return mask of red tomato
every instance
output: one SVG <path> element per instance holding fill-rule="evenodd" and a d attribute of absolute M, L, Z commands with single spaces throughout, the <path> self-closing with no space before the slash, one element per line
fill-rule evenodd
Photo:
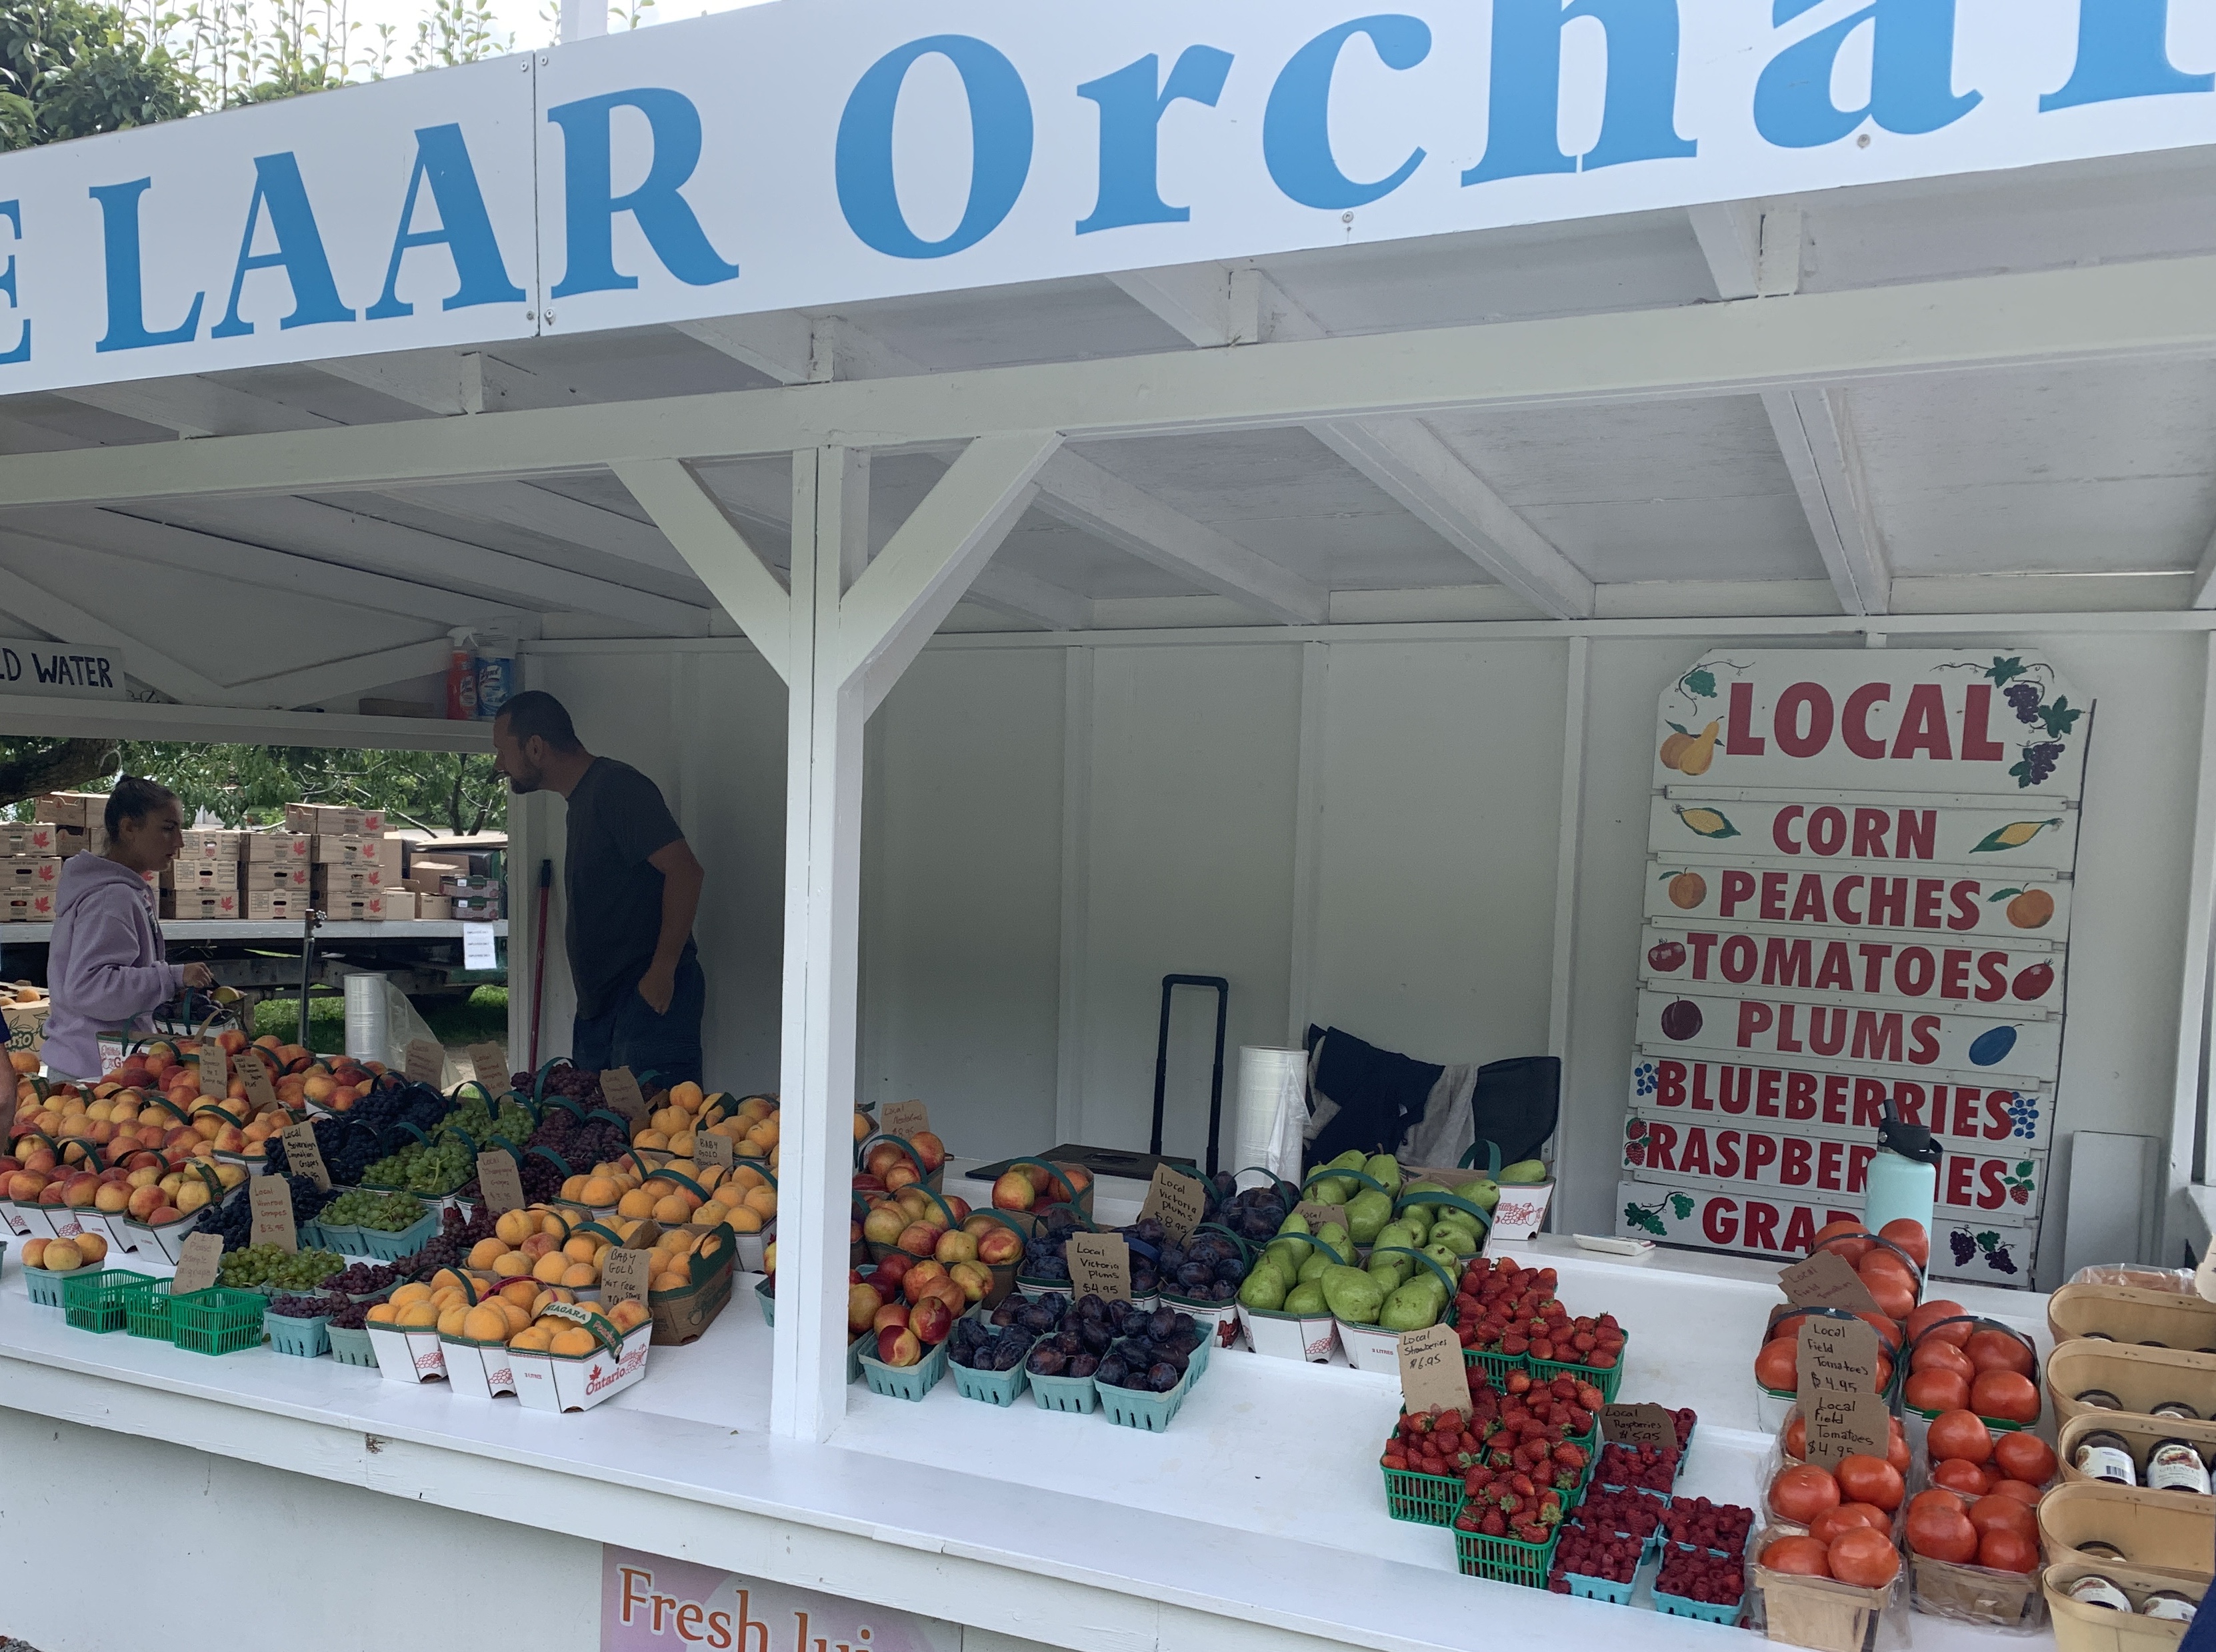
<path fill-rule="evenodd" d="M 1963 1349 L 1979 1372 L 1999 1370 L 2014 1372 L 2028 1378 L 2035 1372 L 2035 1359 L 2031 1351 L 2016 1336 L 1999 1330 L 1979 1329 L 1967 1339 Z"/>
<path fill-rule="evenodd" d="M 1948 1411 L 1932 1421 L 1927 1438 L 1929 1453 L 1935 1461 L 1954 1460 L 1982 1464 L 1994 1454 L 1991 1437 L 1978 1413 L 1960 1407 Z"/>
<path fill-rule="evenodd" d="M 2041 1438 L 2028 1432 L 2010 1432 L 2003 1433 L 1994 1443 L 1993 1459 L 2006 1476 L 2035 1487 L 2044 1485 L 2054 1474 L 2057 1465 L 2055 1453 Z"/>
<path fill-rule="evenodd" d="M 1887 1512 L 1899 1507 L 1905 1495 L 1903 1476 L 1887 1460 L 1869 1455 L 1850 1454 L 1842 1458 L 1835 1472 L 1843 1496 L 1850 1502 L 1869 1504 Z"/>
<path fill-rule="evenodd" d="M 2014 1371 L 1989 1369 L 1982 1372 L 1971 1385 L 1970 1409 L 1982 1417 L 2028 1425 L 2036 1422 L 2041 1411 L 2039 1392 L 2028 1378 Z"/>
<path fill-rule="evenodd" d="M 1770 1507 L 1780 1518 L 1796 1525 L 1807 1526 L 1824 1511 L 1837 1507 L 1842 1501 L 1839 1484 L 1831 1473 L 1813 1464 L 1802 1464 L 1784 1468 L 1774 1481 L 1770 1492 Z"/>
<path fill-rule="evenodd" d="M 1883 1353 L 1877 1357 L 1874 1376 L 1874 1386 L 1877 1392 L 1884 1392 L 1891 1384 L 1893 1368 L 1892 1360 Z"/>
<path fill-rule="evenodd" d="M 1929 1263 L 1930 1242 L 1928 1233 L 1923 1224 L 1911 1218 L 1899 1218 L 1885 1224 L 1879 1231 L 1879 1236 L 1898 1246 L 1921 1268 Z"/>
<path fill-rule="evenodd" d="M 1972 1503 L 1967 1512 L 1973 1526 L 1982 1534 L 1997 1526 L 2005 1526 L 2034 1538 L 2037 1535 L 2036 1516 L 2031 1507 L 2014 1497 L 1989 1494 Z"/>
<path fill-rule="evenodd" d="M 1793 1392 L 1797 1387 L 1797 1344 L 1791 1337 L 1777 1337 L 1765 1343 L 1758 1353 L 1755 1364 L 1755 1378 L 1760 1386 L 1776 1392 Z"/>
<path fill-rule="evenodd" d="M 1953 1371 L 1934 1369 L 1917 1372 L 1909 1377 L 1903 1394 L 1906 1404 L 1918 1411 L 1949 1413 L 1967 1409 L 1970 1398 L 1970 1382 Z"/>
<path fill-rule="evenodd" d="M 1902 1341 L 1899 1322 L 1883 1315 L 1869 1312 L 1860 1312 L 1856 1316 L 1872 1325 L 1877 1332 L 1881 1349 L 1888 1355 L 1897 1353 Z"/>
<path fill-rule="evenodd" d="M 1895 1260 L 1893 1270 L 1881 1270 L 1874 1267 L 1881 1253 L 1874 1253 L 1865 1261 L 1862 1273 L 1863 1282 L 1881 1312 L 1896 1320 L 1905 1320 L 1916 1306 L 1916 1291 L 1911 1279 Z"/>
<path fill-rule="evenodd" d="M 1788 1536 L 1774 1540 L 1762 1550 L 1758 1563 L 1776 1572 L 1825 1578 L 1831 1575 L 1828 1563 L 1828 1546 L 1811 1537 Z"/>
<path fill-rule="evenodd" d="M 1980 1538 L 1959 1501 L 1951 1501 L 1951 1507 L 1924 1501 L 1930 1494 L 1922 1494 L 1912 1504 L 1906 1517 L 1905 1536 L 1912 1551 L 1936 1560 L 1966 1564 L 1977 1557 L 1980 1551 Z"/>
<path fill-rule="evenodd" d="M 1910 1369 L 1913 1374 L 1935 1370 L 1950 1372 L 1958 1376 L 1967 1384 L 1977 1375 L 1977 1369 L 1958 1346 L 1931 1336 L 1915 1345 L 1910 1361 Z"/>
<path fill-rule="evenodd" d="M 1910 1453 L 1903 1425 L 1898 1418 L 1890 1419 L 1890 1440 L 1887 1460 L 1905 1477 L 1911 1464 Z"/>
<path fill-rule="evenodd" d="M 1978 1564 L 1992 1569 L 2028 1574 L 2037 1569 L 2040 1563 L 2037 1541 L 2019 1531 L 1997 1526 L 1987 1530 L 1979 1540 L 1977 1551 Z"/>
<path fill-rule="evenodd" d="M 1791 1415 L 1783 1434 L 1782 1449 L 1785 1457 L 1796 1460 L 1806 1459 L 1806 1421 L 1796 1409 Z"/>
<path fill-rule="evenodd" d="M 1844 1532 L 1859 1527 L 1890 1533 L 1891 1516 L 1887 1512 L 1867 1503 L 1848 1502 L 1819 1515 L 1811 1526 L 1810 1535 L 1828 1545 Z"/>
<path fill-rule="evenodd" d="M 1900 1560 L 1889 1536 L 1868 1529 L 1844 1532 L 1831 1544 L 1826 1559 L 1831 1575 L 1842 1582 L 1858 1587 L 1878 1588 L 1889 1584 L 1898 1574 Z"/>
<path fill-rule="evenodd" d="M 2024 1481 L 2004 1477 L 1994 1485 L 1991 1495 L 2010 1497 L 2022 1501 L 2028 1507 L 2035 1507 L 2042 1495 L 2041 1489 Z"/>
<path fill-rule="evenodd" d="M 1918 1341 L 1930 1327 L 1943 1320 L 1961 1316 L 1966 1312 L 1961 1304 L 1951 1299 L 1940 1298 L 1925 1301 L 1909 1316 L 1905 1333 L 1911 1342 Z M 1941 1339 L 1959 1347 L 1967 1337 L 1973 1327 L 1963 1325 L 1948 1328 Z"/>
<path fill-rule="evenodd" d="M 1935 1464 L 1930 1474 L 1931 1485 L 1957 1493 L 1965 1498 L 1975 1499 L 1987 1495 L 1984 1470 L 1980 1465 L 1959 1459 L 1948 1459 Z"/>

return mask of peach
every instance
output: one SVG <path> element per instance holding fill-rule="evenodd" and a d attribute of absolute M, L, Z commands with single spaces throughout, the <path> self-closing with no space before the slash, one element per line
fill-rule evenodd
<path fill-rule="evenodd" d="M 909 1322 L 910 1310 L 905 1303 L 892 1302 L 886 1304 L 876 1310 L 870 1322 L 870 1328 L 881 1331 L 888 1328 L 905 1327 Z"/>
<path fill-rule="evenodd" d="M 944 1230 L 933 1224 L 915 1222 L 904 1228 L 899 1238 L 898 1248 L 919 1257 L 933 1257 Z"/>
<path fill-rule="evenodd" d="M 977 1261 L 990 1267 L 1011 1265 L 1019 1259 L 1023 1251 L 1023 1239 L 1012 1230 L 996 1224 L 990 1230 L 977 1238 Z"/>
<path fill-rule="evenodd" d="M 915 1332 L 907 1326 L 887 1326 L 878 1332 L 877 1356 L 883 1364 L 896 1367 L 912 1366 L 920 1363 L 923 1357 L 923 1345 Z"/>
<path fill-rule="evenodd" d="M 103 1236 L 93 1234 L 82 1234 L 72 1242 L 76 1245 L 85 1266 L 97 1266 L 107 1259 L 109 1243 Z"/>
<path fill-rule="evenodd" d="M 850 1336 L 872 1328 L 883 1303 L 875 1288 L 867 1283 L 857 1283 L 849 1286 L 848 1325 Z"/>
<path fill-rule="evenodd" d="M 979 1254 L 978 1242 L 974 1236 L 958 1230 L 946 1231 L 939 1236 L 933 1253 L 935 1260 L 952 1269 L 956 1265 L 977 1261 Z"/>
<path fill-rule="evenodd" d="M 108 1214 L 126 1212 L 133 1190 L 123 1184 L 116 1182 L 102 1182 L 96 1189 L 94 1199 L 94 1208 L 100 1212 Z"/>
<path fill-rule="evenodd" d="M 924 1345 L 935 1347 L 950 1335 L 955 1315 L 946 1304 L 933 1297 L 916 1305 L 911 1316 L 909 1328 Z"/>
<path fill-rule="evenodd" d="M 991 1195 L 992 1204 L 995 1209 L 1022 1211 L 1031 1210 L 1037 1199 L 1031 1177 L 1020 1167 L 1006 1172 L 994 1181 Z"/>
<path fill-rule="evenodd" d="M 950 1272 L 950 1278 L 961 1287 L 967 1302 L 973 1304 L 982 1300 L 993 1284 L 991 1271 L 981 1262 L 973 1261 L 955 1263 Z"/>
<path fill-rule="evenodd" d="M 42 1268 L 44 1254 L 52 1241 L 46 1237 L 34 1237 L 24 1242 L 22 1253 L 22 1261 L 24 1267 L 31 1268 Z"/>
<path fill-rule="evenodd" d="M 132 1189 L 126 1202 L 126 1210 L 128 1216 L 142 1222 L 147 1221 L 154 1211 L 164 1203 L 167 1197 L 157 1183 L 139 1184 Z"/>

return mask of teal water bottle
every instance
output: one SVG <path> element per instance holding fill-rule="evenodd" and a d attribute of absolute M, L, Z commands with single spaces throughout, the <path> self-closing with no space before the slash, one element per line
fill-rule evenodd
<path fill-rule="evenodd" d="M 1884 1103 L 1878 1150 L 1866 1169 L 1864 1223 L 1871 1233 L 1880 1233 L 1887 1224 L 1905 1217 L 1922 1225 L 1928 1240 L 1933 1237 L 1937 1169 L 1943 1151 L 1927 1127 L 1901 1120 L 1890 1097 Z"/>

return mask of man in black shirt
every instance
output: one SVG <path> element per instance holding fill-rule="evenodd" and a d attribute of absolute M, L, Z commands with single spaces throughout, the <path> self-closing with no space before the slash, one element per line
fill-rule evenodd
<path fill-rule="evenodd" d="M 517 794 L 551 789 L 567 800 L 566 946 L 576 1002 L 570 1059 L 591 1071 L 625 1066 L 642 1079 L 651 1072 L 662 1087 L 686 1080 L 702 1082 L 701 1024 L 705 983 L 690 934 L 705 875 L 654 782 L 629 765 L 588 752 L 577 739 L 567 709 L 550 693 L 530 690 L 510 698 L 493 725 L 498 767 Z"/>

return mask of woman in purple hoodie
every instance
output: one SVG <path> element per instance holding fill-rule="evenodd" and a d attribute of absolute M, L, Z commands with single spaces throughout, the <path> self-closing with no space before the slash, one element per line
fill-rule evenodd
<path fill-rule="evenodd" d="M 207 987 L 213 978 L 206 965 L 174 965 L 167 963 L 155 892 L 146 878 L 172 861 L 182 849 L 182 811 L 178 798 L 166 787 L 143 778 L 126 776 L 118 780 L 106 804 L 104 821 L 109 845 L 104 855 L 81 854 L 66 860 L 58 883 L 48 974 L 51 1003 L 43 1053 L 48 1069 L 68 1078 L 95 1081 L 102 1073 L 96 1038 L 102 1031 L 127 1027 L 140 1033 L 152 1031 L 151 1010 L 185 987 Z"/>

